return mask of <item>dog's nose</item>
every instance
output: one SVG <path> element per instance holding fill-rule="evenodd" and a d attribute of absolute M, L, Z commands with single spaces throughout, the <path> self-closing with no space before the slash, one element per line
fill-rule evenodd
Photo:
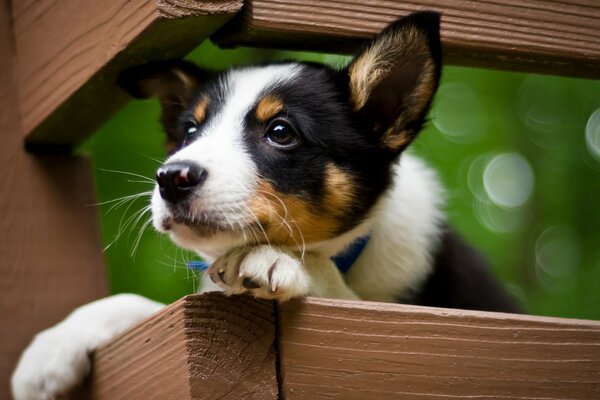
<path fill-rule="evenodd" d="M 185 198 L 204 182 L 208 172 L 193 162 L 184 161 L 167 163 L 159 168 L 156 175 L 156 179 L 161 197 L 165 200 L 175 203 Z"/>

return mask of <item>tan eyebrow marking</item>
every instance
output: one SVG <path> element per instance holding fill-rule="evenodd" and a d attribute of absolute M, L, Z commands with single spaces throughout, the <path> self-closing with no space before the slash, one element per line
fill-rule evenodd
<path fill-rule="evenodd" d="M 284 105 L 281 99 L 271 95 L 267 95 L 261 99 L 256 108 L 256 117 L 260 122 L 265 122 L 276 115 L 282 110 Z"/>
<path fill-rule="evenodd" d="M 205 119 L 206 115 L 206 111 L 209 103 L 208 98 L 204 97 L 202 97 L 200 101 L 196 106 L 194 110 L 194 116 L 197 122 L 199 123 L 203 121 Z"/>

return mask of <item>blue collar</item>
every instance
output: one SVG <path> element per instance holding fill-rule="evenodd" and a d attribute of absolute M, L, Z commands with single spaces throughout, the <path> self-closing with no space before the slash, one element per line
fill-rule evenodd
<path fill-rule="evenodd" d="M 343 251 L 332 257 L 331 258 L 336 265 L 339 271 L 343 274 L 347 272 L 352 266 L 360 255 L 368 242 L 370 237 L 368 234 L 367 236 L 363 236 L 356 239 Z"/>
<path fill-rule="evenodd" d="M 346 273 L 352 266 L 358 257 L 359 257 L 369 240 L 370 236 L 366 235 L 358 238 L 353 242 L 343 251 L 332 257 L 330 257 L 342 274 Z M 205 271 L 209 266 L 209 264 L 203 261 L 197 260 L 192 260 L 187 263 L 187 267 L 191 269 Z"/>

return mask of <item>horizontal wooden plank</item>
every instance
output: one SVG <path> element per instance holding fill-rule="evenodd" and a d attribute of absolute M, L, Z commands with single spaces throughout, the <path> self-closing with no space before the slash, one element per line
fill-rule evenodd
<path fill-rule="evenodd" d="M 343 301 L 311 298 L 285 304 L 280 309 L 280 361 L 282 368 L 283 396 L 287 399 L 341 398 L 345 399 L 452 398 L 589 399 L 600 398 L 600 322 L 430 308 L 378 303 Z"/>
<path fill-rule="evenodd" d="M 90 134 L 127 101 L 127 96 L 118 89 L 114 82 L 122 69 L 146 62 L 183 56 L 238 12 L 242 5 L 242 0 L 111 0 L 101 1 L 85 0 L 28 0 L 12 2 L 18 73 L 20 114 L 24 131 L 31 149 L 37 148 L 36 143 L 53 144 L 52 150 L 62 147 L 72 148 Z"/>
<path fill-rule="evenodd" d="M 248 0 L 243 14 L 217 33 L 214 39 L 223 46 L 246 45 L 321 50 L 336 53 L 352 53 L 366 39 L 377 33 L 389 22 L 399 17 L 418 10 L 436 10 L 442 12 L 442 38 L 446 63 L 594 78 L 600 77 L 600 2 L 593 0 L 533 0 L 524 2 L 517 0 L 371 0 L 367 2 L 360 0 Z"/>
<path fill-rule="evenodd" d="M 95 352 L 91 377 L 85 388 L 85 397 L 96 400 L 199 399 L 245 399 L 268 400 L 277 398 L 274 343 L 275 328 L 273 303 L 242 297 L 231 298 L 216 294 L 187 296 L 122 335 L 112 343 Z"/>
<path fill-rule="evenodd" d="M 159 399 L 163 398 L 208 399 L 216 398 L 297 399 L 335 398 L 352 399 L 445 398 L 470 397 L 474 398 L 585 399 L 600 398 L 600 322 L 420 307 L 392 304 L 308 298 L 289 302 L 274 308 L 273 303 L 244 297 L 226 297 L 218 293 L 186 297 L 122 336 L 96 353 L 89 392 L 92 399 Z"/>

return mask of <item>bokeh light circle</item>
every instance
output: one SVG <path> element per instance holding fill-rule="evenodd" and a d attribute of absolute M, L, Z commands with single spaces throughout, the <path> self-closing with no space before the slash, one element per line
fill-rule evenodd
<path fill-rule="evenodd" d="M 582 252 L 580 240 L 575 230 L 569 226 L 565 225 L 554 225 L 544 230 L 539 236 L 535 243 L 536 275 L 539 281 L 547 288 L 553 290 L 558 290 L 564 287 L 567 283 L 567 278 L 573 275 L 582 260 Z"/>
<path fill-rule="evenodd" d="M 483 201 L 489 201 L 488 197 L 484 188 L 482 175 L 486 165 L 490 158 L 489 154 L 478 155 L 474 160 L 471 161 L 467 171 L 467 183 L 470 191 L 478 200 Z"/>
<path fill-rule="evenodd" d="M 586 143 L 588 150 L 596 160 L 600 161 L 600 108 L 597 108 L 591 115 L 587 122 L 585 131 L 585 135 Z"/>
<path fill-rule="evenodd" d="M 473 199 L 473 211 L 478 222 L 488 230 L 492 232 L 507 234 L 513 233 L 519 231 L 523 226 L 526 219 L 524 213 L 519 209 L 508 209 L 499 207 L 489 200 L 485 201 L 480 199 Z"/>
<path fill-rule="evenodd" d="M 512 152 L 497 154 L 486 165 L 483 175 L 483 185 L 487 194 L 492 202 L 501 207 L 512 208 L 522 206 L 528 199 L 532 193 L 534 181 L 534 176 L 533 171 L 529 163 L 523 156 L 518 153 Z"/>
<path fill-rule="evenodd" d="M 524 79 L 520 88 L 516 103 L 517 111 L 524 125 L 528 128 L 527 133 L 528 137 L 538 146 L 545 149 L 558 149 L 567 138 L 565 135 L 556 135 L 557 132 L 564 130 L 566 122 L 570 120 L 570 116 L 571 108 L 566 104 L 566 100 L 568 93 L 564 88 L 557 85 L 549 84 L 547 78 L 543 76 L 533 74 L 528 76 Z"/>
<path fill-rule="evenodd" d="M 457 143 L 470 143 L 478 140 L 486 128 L 485 110 L 481 108 L 481 103 L 474 89 L 464 84 L 453 82 L 441 85 L 436 94 L 436 105 L 432 117 L 432 121 L 434 125 L 444 136 L 447 140 Z"/>

